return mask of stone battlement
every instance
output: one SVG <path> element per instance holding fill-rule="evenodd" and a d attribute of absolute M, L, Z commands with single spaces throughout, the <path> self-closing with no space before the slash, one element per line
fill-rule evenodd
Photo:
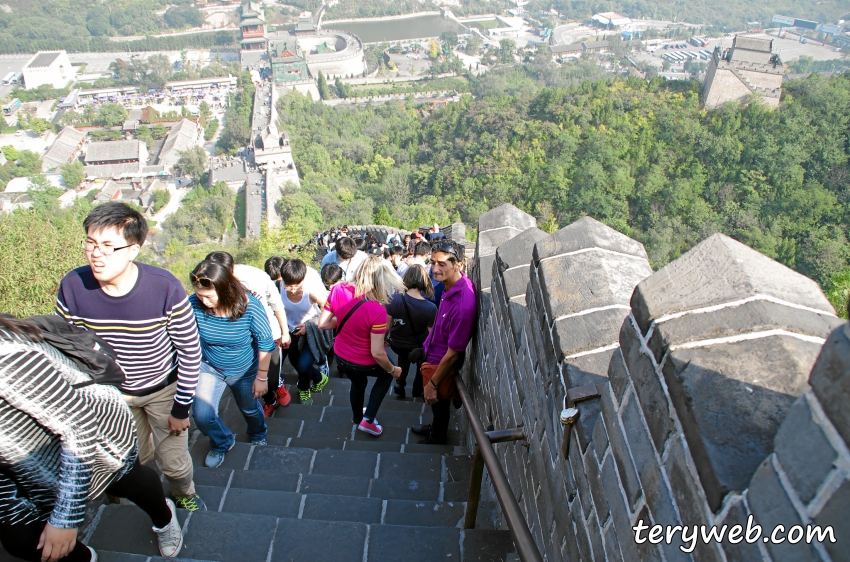
<path fill-rule="evenodd" d="M 495 445 L 539 548 L 549 561 L 564 560 L 846 560 L 848 550 L 840 547 L 850 531 L 845 514 L 850 512 L 850 413 L 850 328 L 834 311 L 815 282 L 724 235 L 715 234 L 657 272 L 652 272 L 643 245 L 587 216 L 551 235 L 537 229 L 535 219 L 507 203 L 480 216 L 476 255 L 470 272 L 480 295 L 479 327 L 463 375 L 486 424 L 502 429 L 524 426 L 528 442 Z M 680 551 L 681 533 L 672 544 L 635 543 L 633 528 L 639 519 L 649 525 L 745 525 L 750 513 L 766 535 L 777 525 L 832 525 L 838 543 L 698 543 L 692 554 Z M 568 390 L 580 387 L 590 398 L 577 402 L 578 421 L 564 427 L 560 418 Z M 564 452 L 564 429 L 569 432 L 568 454 Z"/>

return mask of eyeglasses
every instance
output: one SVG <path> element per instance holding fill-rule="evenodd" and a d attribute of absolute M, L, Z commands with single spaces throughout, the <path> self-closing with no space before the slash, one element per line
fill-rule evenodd
<path fill-rule="evenodd" d="M 455 258 L 460 259 L 457 249 L 452 245 L 446 242 L 437 242 L 432 245 L 431 248 L 432 253 L 436 251 L 437 252 L 447 253 L 453 255 Z"/>
<path fill-rule="evenodd" d="M 190 278 L 193 285 L 198 286 L 205 289 L 213 288 L 213 283 L 211 279 L 204 277 L 200 277 L 194 274 L 195 273 L 190 273 Z"/>
<path fill-rule="evenodd" d="M 97 244 L 93 242 L 87 241 L 83 241 L 82 246 L 85 251 L 91 253 L 97 248 L 103 256 L 107 256 L 112 255 L 116 251 L 128 248 L 136 244 L 131 244 L 121 247 L 114 247 L 107 245 L 103 245 Z"/>

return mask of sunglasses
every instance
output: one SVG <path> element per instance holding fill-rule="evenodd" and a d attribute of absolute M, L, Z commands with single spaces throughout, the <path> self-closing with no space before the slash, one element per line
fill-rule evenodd
<path fill-rule="evenodd" d="M 195 273 L 190 273 L 190 278 L 193 285 L 198 286 L 205 289 L 213 288 L 213 283 L 211 279 L 204 277 L 200 277 L 194 274 Z"/>
<path fill-rule="evenodd" d="M 432 252 L 436 251 L 437 252 L 447 253 L 453 255 L 455 258 L 460 259 L 457 249 L 450 244 L 446 242 L 436 242 L 431 247 Z"/>

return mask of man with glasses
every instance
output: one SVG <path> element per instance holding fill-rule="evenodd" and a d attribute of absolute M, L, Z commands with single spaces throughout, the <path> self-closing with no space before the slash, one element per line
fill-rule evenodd
<path fill-rule="evenodd" d="M 454 378 L 462 367 L 466 348 L 471 338 L 473 329 L 477 321 L 477 302 L 473 283 L 465 276 L 463 264 L 464 249 L 454 241 L 438 241 L 431 246 L 431 267 L 434 279 L 444 285 L 434 325 L 424 345 L 424 361 L 421 366 L 423 381 L 423 396 L 426 403 L 432 405 L 433 423 L 410 428 L 415 433 L 426 437 L 418 443 L 425 444 L 443 444 L 447 443 L 451 401 L 458 396 Z"/>
<path fill-rule="evenodd" d="M 95 207 L 84 221 L 86 236 L 83 247 L 89 265 L 71 271 L 60 283 L 55 312 L 72 324 L 93 331 L 113 347 L 125 376 L 121 390 L 134 415 L 139 439 L 139 459 L 142 464 L 155 460 L 160 470 L 166 477 L 178 507 L 193 511 L 207 508 L 195 491 L 192 462 L 188 452 L 189 413 L 198 379 L 201 355 L 197 328 L 187 295 L 180 282 L 169 272 L 146 264 L 134 262 L 147 235 L 147 223 L 141 214 L 121 202 L 110 202 Z"/>

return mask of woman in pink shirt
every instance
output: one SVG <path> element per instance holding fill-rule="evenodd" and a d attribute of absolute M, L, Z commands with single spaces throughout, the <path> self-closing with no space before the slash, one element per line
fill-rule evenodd
<path fill-rule="evenodd" d="M 334 348 L 339 371 L 344 373 L 352 382 L 350 397 L 353 414 L 353 421 L 361 431 L 377 436 L 383 432 L 376 419 L 376 414 L 394 379 L 401 375 L 401 369 L 390 362 L 384 347 L 384 335 L 387 329 L 387 315 L 384 307 L 391 299 L 393 293 L 404 289 L 401 280 L 388 262 L 377 256 L 369 256 L 358 269 L 352 283 L 344 283 L 333 286 L 318 322 L 319 328 L 336 330 Z M 365 412 L 363 408 L 367 376 L 376 376 L 377 380 L 373 387 Z"/>

